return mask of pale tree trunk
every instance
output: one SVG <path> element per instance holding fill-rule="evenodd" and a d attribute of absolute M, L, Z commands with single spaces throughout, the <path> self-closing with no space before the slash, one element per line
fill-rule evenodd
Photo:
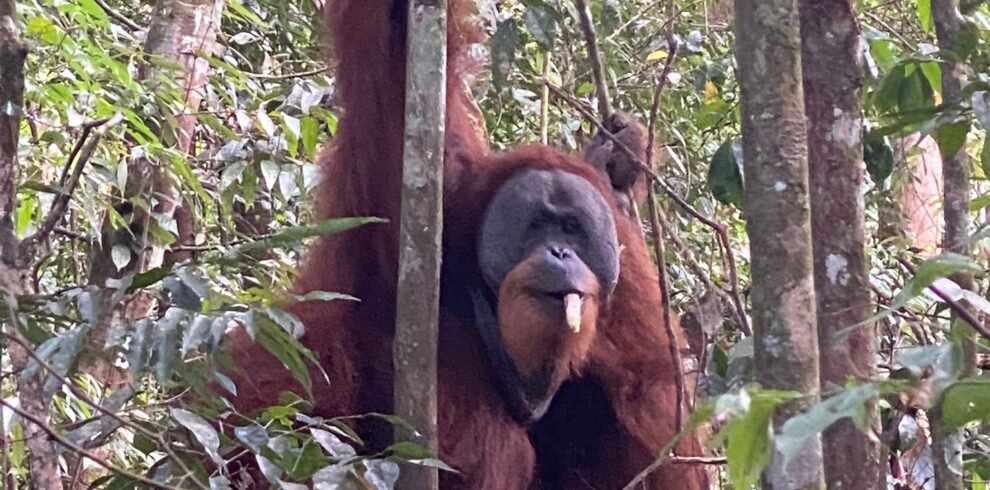
<path fill-rule="evenodd" d="M 736 0 L 737 61 L 742 99 L 742 123 L 747 225 L 752 261 L 752 292 L 756 378 L 764 387 L 796 391 L 808 395 L 803 404 L 815 403 L 819 390 L 818 352 L 808 184 L 807 140 L 802 81 L 798 0 Z M 823 476 L 820 440 L 812 437 L 784 469 L 781 456 L 777 453 L 764 473 L 764 488 L 783 489 L 823 488 Z M 806 405 L 794 403 L 780 409 L 774 418 L 776 426 Z"/>
<path fill-rule="evenodd" d="M 820 377 L 823 387 L 842 386 L 850 379 L 867 382 L 874 376 L 876 335 L 873 324 L 864 324 L 870 315 L 869 272 L 865 250 L 865 211 L 861 191 L 864 175 L 862 131 L 863 117 L 860 102 L 862 63 L 859 30 L 851 0 L 800 0 L 801 19 L 803 84 L 808 126 L 808 149 L 815 286 L 821 371 Z M 824 467 L 828 488 L 879 488 L 885 485 L 881 476 L 878 444 L 857 428 L 851 419 L 845 418 L 823 433 Z M 871 404 L 871 425 L 879 431 L 879 419 L 875 400 Z"/>
<path fill-rule="evenodd" d="M 399 256 L 396 321 L 394 344 L 394 406 L 397 414 L 412 424 L 419 434 L 417 442 L 438 454 L 437 409 L 437 362 L 441 264 L 443 167 L 446 103 L 447 31 L 447 0 L 414 0 L 409 2 L 407 45 L 405 115 Z M 408 465 L 403 469 L 401 487 L 431 490 L 439 487 L 437 468 Z"/>
<path fill-rule="evenodd" d="M 4 312 L 0 320 L 3 325 L 4 343 L 8 351 L 14 373 L 22 371 L 30 360 L 29 353 L 20 345 L 8 340 L 14 338 L 23 341 L 16 318 L 17 296 L 30 292 L 31 285 L 27 278 L 27 265 L 20 252 L 11 215 L 16 205 L 16 180 L 18 160 L 17 155 L 21 117 L 23 109 L 24 65 L 27 49 L 20 39 L 20 33 L 15 23 L 16 5 L 13 0 L 0 1 L 0 106 L 7 108 L 0 115 L 0 290 L 3 296 L 0 307 Z M 25 445 L 29 452 L 29 468 L 32 487 L 58 490 L 62 488 L 55 448 L 49 434 L 37 424 L 24 419 L 22 423 Z M 18 397 L 21 410 L 30 417 L 42 422 L 49 421 L 49 412 L 43 396 L 43 376 L 36 376 L 25 380 L 18 379 Z M 13 478 L 7 474 L 9 470 L 6 436 L 2 445 L 3 486 L 13 488 Z"/>
<path fill-rule="evenodd" d="M 942 154 L 943 166 L 943 212 L 945 229 L 943 243 L 943 250 L 966 255 L 970 253 L 969 239 L 970 217 L 970 188 L 969 161 L 963 147 L 954 154 Z M 935 472 L 936 488 L 940 490 L 962 490 L 964 486 L 962 471 L 962 453 L 961 432 L 944 430 L 940 408 L 936 407 L 931 413 L 933 441 L 932 447 Z M 957 0 L 932 0 L 932 14 L 939 46 L 943 51 L 954 52 L 962 20 L 959 14 Z M 963 64 L 948 57 L 941 67 L 942 99 L 946 105 L 953 105 L 960 101 L 962 87 L 966 80 Z M 971 374 L 975 364 L 974 343 L 964 341 L 964 369 Z M 957 274 L 952 277 L 962 288 L 974 290 L 973 278 L 965 274 Z"/>
<path fill-rule="evenodd" d="M 161 58 L 180 68 L 164 74 L 154 63 L 146 63 L 138 75 L 150 85 L 170 78 L 182 91 L 186 104 L 184 111 L 176 116 L 177 124 L 171 139 L 159 130 L 159 136 L 183 153 L 191 153 L 196 121 L 195 114 L 205 94 L 209 63 L 201 54 L 214 51 L 224 2 L 220 0 L 158 0 L 154 8 L 144 50 L 150 55 Z M 131 164 L 122 198 L 116 206 L 134 211 L 130 229 L 114 230 L 107 219 L 103 226 L 102 248 L 95 250 L 90 273 L 90 283 L 103 289 L 109 279 L 117 279 L 129 274 L 149 270 L 162 265 L 165 253 L 164 247 L 155 242 L 148 233 L 151 217 L 144 209 L 130 204 L 131 200 L 140 196 L 146 201 L 155 200 L 154 212 L 174 218 L 183 203 L 178 190 L 159 166 L 145 158 Z M 83 369 L 112 385 L 117 384 L 123 374 L 105 360 L 86 354 L 100 351 L 105 341 L 114 305 L 109 304 L 111 290 L 104 290 L 102 296 L 101 321 L 89 336 L 90 349 L 86 349 L 80 362 Z M 133 320 L 147 316 L 153 305 L 152 298 L 138 293 L 127 302 L 123 318 Z M 142 252 L 132 256 L 130 263 L 118 271 L 112 257 L 112 250 L 117 244 Z"/>

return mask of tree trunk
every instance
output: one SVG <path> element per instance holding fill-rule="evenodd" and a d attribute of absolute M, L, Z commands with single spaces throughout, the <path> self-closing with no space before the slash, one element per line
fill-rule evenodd
<path fill-rule="evenodd" d="M 418 442 L 438 455 L 437 410 L 437 361 L 441 263 L 443 170 L 446 103 L 447 29 L 447 2 L 443 0 L 414 0 L 409 3 L 406 79 L 406 95 L 401 213 L 399 241 L 399 266 L 394 354 L 395 375 L 394 402 L 396 413 L 412 424 L 420 435 Z M 438 469 L 425 466 L 407 466 L 403 471 L 401 487 L 428 490 L 439 488 Z"/>
<path fill-rule="evenodd" d="M 863 117 L 859 102 L 861 88 L 862 61 L 859 32 L 851 0 L 800 0 L 803 84 L 808 125 L 808 149 L 815 286 L 822 386 L 827 390 L 830 385 L 842 386 L 851 378 L 866 382 L 874 376 L 876 334 L 873 325 L 862 325 L 870 316 L 869 274 L 865 249 L 865 211 L 861 191 L 864 175 L 862 132 Z M 886 485 L 881 476 L 878 445 L 847 418 L 830 427 L 823 435 L 825 477 L 829 488 L 879 488 Z M 875 400 L 871 405 L 871 425 L 880 430 Z"/>
<path fill-rule="evenodd" d="M 145 46 L 146 53 L 162 58 L 181 68 L 169 73 L 161 73 L 159 65 L 146 62 L 138 76 L 147 83 L 161 82 L 166 77 L 174 82 L 185 96 L 186 109 L 176 116 L 174 134 L 159 130 L 160 137 L 167 142 L 171 135 L 174 147 L 183 153 L 190 153 L 196 124 L 195 113 L 203 97 L 210 64 L 200 53 L 210 54 L 215 47 L 224 2 L 220 0 L 159 0 L 154 8 Z M 114 230 L 108 219 L 103 226 L 102 248 L 95 250 L 90 272 L 90 283 L 104 289 L 107 279 L 118 279 L 126 275 L 151 269 L 162 265 L 165 253 L 163 246 L 153 241 L 147 232 L 152 218 L 147 209 L 132 204 L 135 197 L 142 197 L 145 202 L 157 201 L 152 211 L 173 218 L 183 202 L 179 192 L 166 177 L 159 166 L 147 159 L 141 159 L 128 171 L 128 180 L 117 208 L 133 211 L 130 229 Z M 101 296 L 103 319 L 91 333 L 84 353 L 98 353 L 104 344 L 114 306 L 109 303 L 111 291 L 105 290 Z M 87 355 L 80 360 L 82 369 L 111 384 L 116 384 L 119 373 L 112 365 Z M 128 300 L 124 314 L 125 319 L 132 320 L 148 316 L 154 303 L 148 295 L 138 294 Z M 125 267 L 118 269 L 112 258 L 112 249 L 119 244 L 138 252 Z"/>
<path fill-rule="evenodd" d="M 942 153 L 944 194 L 943 199 L 944 233 L 943 250 L 966 255 L 970 254 L 969 239 L 970 217 L 970 186 L 969 161 L 963 147 L 954 154 Z M 931 411 L 933 442 L 932 446 L 936 485 L 937 490 L 960 490 L 964 488 L 962 469 L 962 437 L 959 431 L 946 431 L 942 423 L 941 410 L 937 407 Z M 956 0 L 932 0 L 931 7 L 939 47 L 945 52 L 955 52 L 961 21 Z M 962 87 L 966 80 L 963 64 L 950 55 L 941 66 L 942 100 L 949 107 L 960 101 Z M 975 366 L 974 342 L 964 340 L 964 369 L 970 374 Z M 973 277 L 965 274 L 957 274 L 952 277 L 963 289 L 974 289 Z"/>
<path fill-rule="evenodd" d="M 16 6 L 13 0 L 0 1 L 0 106 L 8 108 L 0 113 L 0 289 L 3 293 L 0 306 L 4 313 L 0 318 L 5 334 L 4 345 L 8 349 L 13 372 L 21 372 L 30 360 L 29 354 L 21 345 L 10 342 L 10 338 L 23 339 L 16 320 L 17 296 L 30 292 L 30 283 L 27 279 L 27 266 L 22 259 L 13 226 L 12 213 L 16 205 L 16 181 L 18 161 L 18 147 L 24 88 L 24 65 L 27 49 L 20 39 L 20 33 L 15 23 Z M 24 443 L 30 454 L 30 479 L 32 487 L 58 490 L 62 488 L 56 451 L 50 436 L 39 425 L 23 420 Z M 43 396 L 43 376 L 37 375 L 25 380 L 18 378 L 17 389 L 21 410 L 39 421 L 48 422 L 49 412 Z M 3 485 L 12 486 L 13 481 L 8 473 L 6 436 L 4 436 L 3 453 Z"/>
<path fill-rule="evenodd" d="M 797 391 L 807 395 L 803 403 L 814 403 L 819 390 L 818 350 L 808 187 L 807 140 L 801 70 L 801 43 L 797 0 L 736 0 L 737 61 L 742 99 L 744 173 L 746 192 L 747 233 L 750 238 L 756 378 L 764 387 Z M 823 476 L 820 440 L 814 437 L 783 469 L 780 454 L 776 454 L 764 474 L 763 483 L 766 488 L 781 489 L 823 488 Z M 805 406 L 794 403 L 781 408 L 774 419 L 778 424 Z"/>

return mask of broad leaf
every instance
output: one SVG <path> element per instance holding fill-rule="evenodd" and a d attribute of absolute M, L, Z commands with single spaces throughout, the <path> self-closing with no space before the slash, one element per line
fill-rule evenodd
<path fill-rule="evenodd" d="M 708 174 L 708 185 L 716 199 L 725 204 L 731 205 L 740 209 L 744 209 L 744 188 L 742 175 L 737 161 L 734 154 L 732 141 L 726 141 L 716 151 L 712 158 Z"/>

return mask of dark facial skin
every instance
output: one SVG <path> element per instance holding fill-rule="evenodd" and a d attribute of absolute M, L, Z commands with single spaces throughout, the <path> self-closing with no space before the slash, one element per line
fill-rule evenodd
<path fill-rule="evenodd" d="M 566 282 L 566 270 L 573 270 L 570 261 L 581 261 L 598 277 L 606 294 L 611 292 L 618 278 L 618 246 L 613 218 L 605 200 L 590 183 L 576 175 L 560 171 L 528 170 L 513 177 L 499 189 L 489 206 L 482 224 L 479 245 L 479 261 L 486 285 L 495 290 L 513 268 L 540 247 L 547 251 L 547 270 L 541 279 L 533 278 L 537 282 L 542 281 L 547 293 L 553 293 Z"/>
<path fill-rule="evenodd" d="M 484 284 L 473 293 L 476 321 L 504 397 L 514 416 L 524 422 L 538 419 L 546 409 L 560 384 L 570 371 L 578 369 L 590 344 L 600 304 L 614 289 L 619 273 L 618 243 L 611 210 L 601 194 L 584 178 L 562 171 L 527 170 L 511 178 L 498 190 L 485 213 L 478 242 L 478 258 Z"/>

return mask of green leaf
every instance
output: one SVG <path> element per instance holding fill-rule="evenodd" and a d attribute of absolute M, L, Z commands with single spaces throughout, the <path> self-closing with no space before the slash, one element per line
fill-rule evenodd
<path fill-rule="evenodd" d="M 967 120 L 966 122 L 956 122 L 948 124 L 942 124 L 935 130 L 934 135 L 942 155 L 956 155 L 962 148 L 966 141 L 967 136 L 971 126 Z"/>
<path fill-rule="evenodd" d="M 942 407 L 943 422 L 949 425 L 948 429 L 960 427 L 970 422 L 990 419 L 990 378 L 980 377 L 961 379 L 949 386 L 944 392 L 941 403 Z"/>
<path fill-rule="evenodd" d="M 725 453 L 728 461 L 729 477 L 735 488 L 747 488 L 756 483 L 762 471 L 769 462 L 772 454 L 772 415 L 780 400 L 758 397 L 750 402 L 744 415 L 733 418 L 726 426 L 721 435 L 726 438 L 727 442 Z"/>
<path fill-rule="evenodd" d="M 188 284 L 173 276 L 168 276 L 163 279 L 163 284 L 170 294 L 172 302 L 176 305 L 187 310 L 197 312 L 201 311 L 202 307 L 202 298 Z"/>
<path fill-rule="evenodd" d="M 236 0 L 227 0 L 227 5 L 229 8 L 231 13 L 242 18 L 250 23 L 255 25 L 255 27 L 261 30 L 265 30 L 269 29 L 268 24 L 252 12 L 246 9 L 243 4 Z"/>
<path fill-rule="evenodd" d="M 191 433 L 215 463 L 222 464 L 223 461 L 218 451 L 220 439 L 219 436 L 212 426 L 204 419 L 195 413 L 179 408 L 172 408 L 170 411 L 174 420 L 187 429 Z"/>
<path fill-rule="evenodd" d="M 873 93 L 872 102 L 878 111 L 882 113 L 894 111 L 897 107 L 898 101 L 898 95 L 905 76 L 905 65 L 899 64 L 890 70 L 882 80 L 878 89 Z"/>
<path fill-rule="evenodd" d="M 898 110 L 902 112 L 912 110 L 923 108 L 934 104 L 933 96 L 934 92 L 933 88 L 924 73 L 917 64 L 911 64 L 906 67 L 905 77 L 899 87 L 898 96 Z"/>
<path fill-rule="evenodd" d="M 984 137 L 983 147 L 980 156 L 980 164 L 985 176 L 990 180 L 990 137 Z M 976 209 L 978 210 L 986 206 L 982 206 Z"/>
<path fill-rule="evenodd" d="M 708 175 L 708 186 L 717 200 L 725 204 L 732 205 L 740 209 L 744 209 L 744 187 L 742 175 L 737 161 L 734 155 L 732 141 L 725 141 L 718 149 L 712 157 Z"/>
<path fill-rule="evenodd" d="M 959 29 L 956 39 L 956 43 L 954 49 L 955 53 L 963 60 L 968 59 L 975 52 L 980 40 L 981 30 L 974 22 L 963 22 Z"/>
<path fill-rule="evenodd" d="M 308 159 L 313 160 L 315 157 L 319 136 L 319 122 L 315 117 L 307 116 L 300 121 L 300 134 L 305 154 Z"/>
<path fill-rule="evenodd" d="M 940 90 L 941 86 L 941 68 L 938 62 L 932 61 L 924 61 L 918 62 L 918 66 L 924 76 L 925 80 L 933 93 Z"/>
<path fill-rule="evenodd" d="M 178 359 L 179 349 L 178 341 L 179 337 L 178 324 L 186 317 L 187 312 L 180 308 L 170 308 L 156 326 L 155 337 L 153 343 L 153 348 L 155 363 L 155 374 L 158 381 L 161 385 L 165 385 L 170 379 L 173 363 Z"/>
<path fill-rule="evenodd" d="M 269 438 L 265 428 L 256 424 L 252 424 L 246 426 L 234 428 L 235 437 L 243 443 L 256 454 L 260 452 L 262 447 L 268 444 Z"/>
<path fill-rule="evenodd" d="M 977 274 L 982 272 L 980 265 L 964 255 L 948 252 L 926 260 L 919 265 L 913 278 L 909 280 L 895 297 L 888 309 L 895 310 L 902 308 L 912 299 L 918 296 L 938 278 L 947 277 L 952 274 L 958 273 Z"/>
<path fill-rule="evenodd" d="M 493 82 L 497 90 L 501 90 L 506 85 L 510 73 L 514 64 L 516 51 L 519 41 L 518 29 L 512 18 L 499 23 L 495 33 L 491 39 L 491 61 L 493 76 Z"/>
<path fill-rule="evenodd" d="M 294 338 L 299 340 L 305 332 L 305 327 L 301 320 L 294 315 L 278 308 L 268 308 L 264 310 L 266 315 Z"/>
<path fill-rule="evenodd" d="M 256 340 L 261 345 L 284 365 L 306 392 L 309 398 L 312 399 L 312 382 L 308 368 L 302 359 L 301 352 L 307 349 L 271 321 L 262 318 Z"/>
<path fill-rule="evenodd" d="M 528 7 L 524 15 L 524 22 L 528 31 L 536 40 L 543 50 L 548 51 L 552 49 L 557 35 L 558 28 L 556 19 L 543 5 L 533 5 Z"/>
<path fill-rule="evenodd" d="M 407 459 L 422 459 L 429 458 L 434 456 L 430 450 L 423 446 L 412 442 L 405 441 L 396 443 L 388 447 L 386 451 Z"/>
<path fill-rule="evenodd" d="M 353 296 L 345 294 L 325 291 L 312 291 L 302 295 L 295 296 L 296 301 L 334 301 L 339 300 L 356 301 L 360 301 L 359 299 Z"/>
<path fill-rule="evenodd" d="M 323 221 L 315 225 L 288 227 L 266 239 L 246 243 L 237 248 L 236 253 L 249 253 L 260 250 L 266 250 L 274 246 L 283 246 L 288 244 L 297 243 L 309 238 L 340 233 L 367 224 L 388 222 L 380 218 L 337 218 Z"/>
<path fill-rule="evenodd" d="M 934 25 L 933 22 L 931 6 L 931 0 L 917 0 L 916 7 L 917 14 L 922 28 L 928 33 L 932 33 Z"/>
<path fill-rule="evenodd" d="M 295 455 L 295 458 L 290 458 L 291 464 L 285 469 L 288 476 L 295 480 L 305 480 L 309 478 L 320 469 L 328 465 L 330 462 L 319 445 L 311 441 L 307 441 L 299 451 L 289 451 L 290 455 Z M 301 488 L 309 488 L 304 486 Z"/>
<path fill-rule="evenodd" d="M 204 315 L 196 315 L 185 330 L 183 336 L 181 350 L 181 354 L 184 355 L 193 349 L 197 348 L 211 337 L 211 329 L 214 319 Z"/>
<path fill-rule="evenodd" d="M 887 142 L 886 138 L 873 138 L 866 141 L 863 148 L 864 158 L 867 170 L 873 182 L 879 185 L 887 179 L 892 173 L 894 162 L 893 152 L 890 146 Z"/>
<path fill-rule="evenodd" d="M 148 319 L 141 319 L 136 324 L 127 350 L 126 357 L 130 371 L 135 375 L 143 371 L 147 361 L 153 323 Z"/>
<path fill-rule="evenodd" d="M 385 490 L 389 490 L 394 489 L 399 476 L 399 465 L 393 461 L 381 459 L 364 460 L 364 465 L 367 469 L 363 476 L 370 483 L 373 488 Z"/>
<path fill-rule="evenodd" d="M 990 194 L 984 194 L 975 198 L 971 201 L 970 210 L 973 212 L 977 212 L 990 205 Z M 986 146 L 984 149 L 984 155 L 986 152 Z M 990 176 L 990 174 L 987 175 Z"/>
<path fill-rule="evenodd" d="M 782 467 L 787 467 L 789 460 L 802 449 L 809 439 L 815 437 L 837 421 L 849 417 L 866 435 L 872 435 L 869 418 L 867 402 L 880 394 L 877 385 L 867 384 L 846 389 L 813 406 L 805 412 L 790 418 L 782 426 L 780 432 L 775 439 L 775 445 L 783 457 Z"/>
<path fill-rule="evenodd" d="M 132 256 L 130 248 L 126 245 L 122 244 L 115 244 L 111 250 L 111 256 L 113 263 L 118 271 L 122 270 L 124 268 L 131 262 Z"/>
<path fill-rule="evenodd" d="M 329 431 L 313 427 L 310 432 L 316 442 L 331 456 L 335 458 L 344 458 L 353 456 L 357 453 L 352 446 L 346 443 Z"/>

